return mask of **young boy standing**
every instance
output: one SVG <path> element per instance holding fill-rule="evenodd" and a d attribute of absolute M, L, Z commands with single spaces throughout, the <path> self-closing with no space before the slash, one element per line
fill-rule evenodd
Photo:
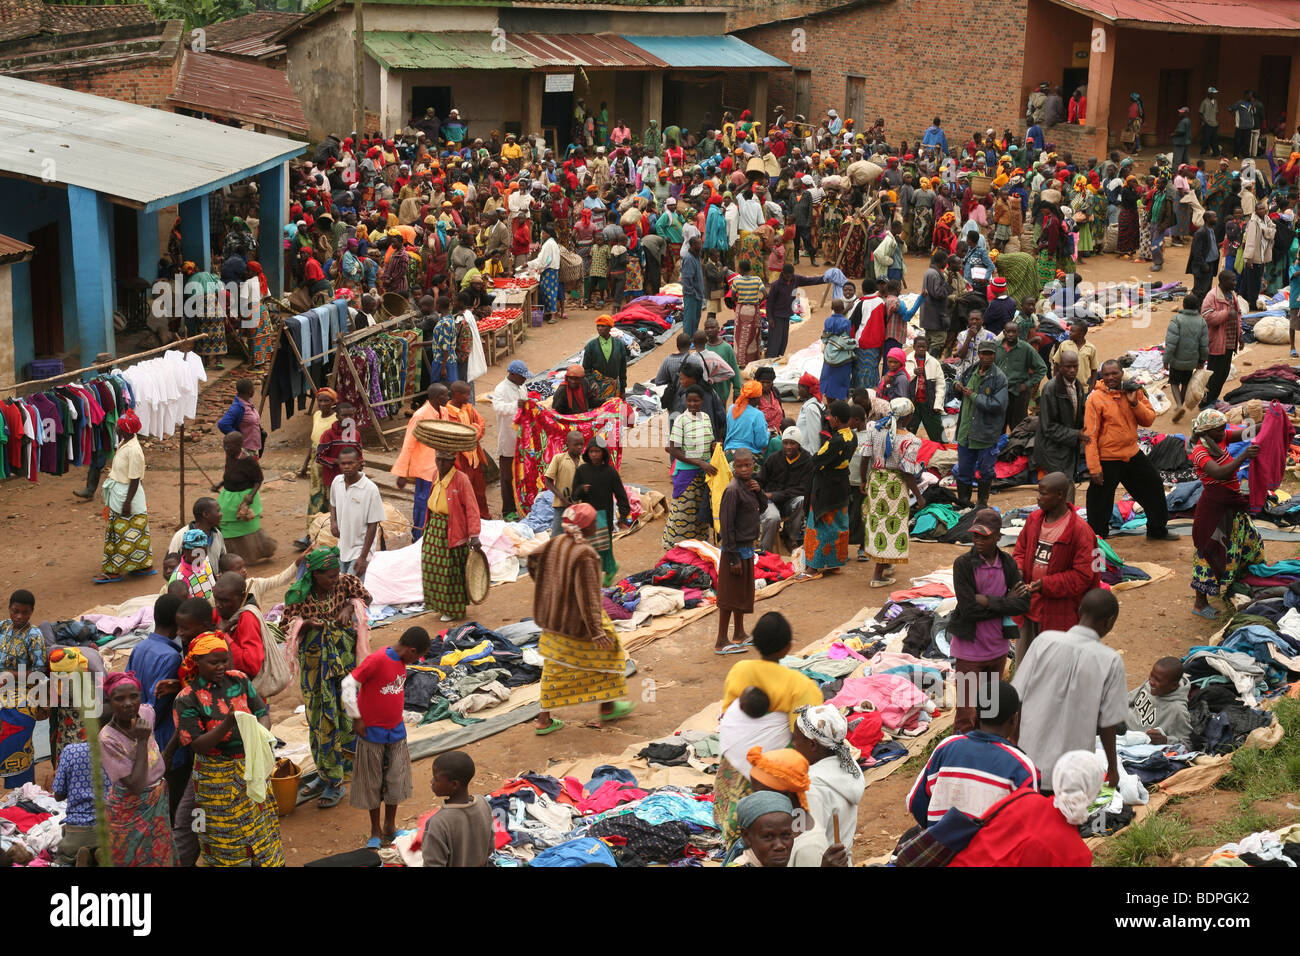
<path fill-rule="evenodd" d="M 329 493 L 331 525 L 331 533 L 337 538 L 340 555 L 340 573 L 351 574 L 363 579 L 381 522 L 385 519 L 385 511 L 380 491 L 375 483 L 363 474 L 360 453 L 354 448 L 346 447 L 340 450 L 338 457 L 339 476 L 335 478 Z"/>
<path fill-rule="evenodd" d="M 433 768 L 432 789 L 435 795 L 446 798 L 444 803 L 428 821 L 422 841 L 423 866 L 428 867 L 485 867 L 494 849 L 494 832 L 492 810 L 484 797 L 471 795 L 468 788 L 476 769 L 473 760 L 464 752 L 452 751 L 436 756 Z"/>
<path fill-rule="evenodd" d="M 422 658 L 430 646 L 430 637 L 422 627 L 411 627 L 401 637 L 397 645 L 373 652 L 342 681 L 341 700 L 358 736 L 350 800 L 351 806 L 369 811 L 371 827 L 367 848 L 376 849 L 392 842 L 398 834 L 395 821 L 398 805 L 413 794 L 410 759 L 402 713 L 406 667 Z M 379 810 L 381 802 L 384 806 L 384 821 L 381 831 Z"/>

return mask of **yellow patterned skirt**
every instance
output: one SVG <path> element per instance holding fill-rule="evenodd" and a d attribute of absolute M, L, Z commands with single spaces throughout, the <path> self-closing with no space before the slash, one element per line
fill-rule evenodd
<path fill-rule="evenodd" d="M 598 703 L 626 696 L 626 655 L 610 619 L 602 613 L 602 624 L 605 634 L 615 642 L 613 648 L 601 648 L 589 641 L 577 640 L 545 630 L 540 635 L 538 650 L 544 660 L 540 694 L 540 706 L 543 711 L 589 703 Z"/>
<path fill-rule="evenodd" d="M 192 779 L 194 783 L 196 808 L 202 812 L 204 825 L 198 836 L 204 865 L 216 867 L 248 865 L 259 867 L 279 867 L 285 865 L 276 800 L 270 793 L 261 804 L 254 803 L 247 794 L 243 777 L 243 760 L 223 759 L 202 755 L 195 755 Z"/>

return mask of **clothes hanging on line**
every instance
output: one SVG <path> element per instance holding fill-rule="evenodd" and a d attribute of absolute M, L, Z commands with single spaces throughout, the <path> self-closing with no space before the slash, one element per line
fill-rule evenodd
<path fill-rule="evenodd" d="M 63 475 L 71 468 L 91 464 L 103 466 L 116 446 L 116 423 L 119 416 L 134 404 L 133 387 L 119 374 L 97 376 L 85 382 L 56 386 L 28 396 L 8 399 L 0 403 L 0 477 L 24 476 L 35 483 L 39 473 Z"/>
<path fill-rule="evenodd" d="M 141 421 L 141 435 L 159 439 L 169 438 L 179 424 L 196 415 L 200 383 L 208 380 L 200 356 L 196 353 L 171 350 L 158 357 L 131 366 L 119 373 L 130 386 L 134 399 L 133 408 Z"/>

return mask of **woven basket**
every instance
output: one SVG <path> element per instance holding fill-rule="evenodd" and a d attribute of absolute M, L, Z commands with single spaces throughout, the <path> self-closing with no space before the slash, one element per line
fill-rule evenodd
<path fill-rule="evenodd" d="M 560 254 L 561 264 L 559 270 L 559 280 L 567 287 L 577 287 L 583 278 L 583 260 L 579 254 L 566 250 Z"/>
<path fill-rule="evenodd" d="M 439 421 L 423 421 L 416 424 L 414 434 L 417 441 L 426 446 L 438 450 L 452 452 L 468 452 L 476 450 L 478 446 L 478 434 L 474 427 L 455 422 Z"/>
<path fill-rule="evenodd" d="M 992 177 L 980 175 L 975 175 L 971 177 L 971 187 L 973 195 L 982 196 L 986 196 L 990 192 L 992 181 Z"/>

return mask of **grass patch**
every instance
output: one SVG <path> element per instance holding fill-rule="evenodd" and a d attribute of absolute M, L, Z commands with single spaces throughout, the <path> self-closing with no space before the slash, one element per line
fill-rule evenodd
<path fill-rule="evenodd" d="M 1280 825 L 1280 821 L 1273 815 L 1260 812 L 1243 797 L 1235 815 L 1216 822 L 1210 832 L 1219 844 L 1235 842 L 1252 833 L 1274 829 Z"/>
<path fill-rule="evenodd" d="M 1194 838 L 1194 831 L 1182 817 L 1175 813 L 1151 814 L 1139 823 L 1131 825 L 1107 841 L 1102 848 L 1103 863 L 1108 866 L 1123 867 L 1137 867 L 1155 864 L 1192 845 Z"/>
<path fill-rule="evenodd" d="M 918 773 L 927 763 L 935 747 L 944 739 L 953 734 L 954 730 L 950 727 L 932 738 L 921 753 L 908 758 L 905 762 L 903 769 L 906 770 L 910 768 L 912 772 Z"/>
<path fill-rule="evenodd" d="M 1283 739 L 1272 749 L 1241 749 L 1233 754 L 1231 769 L 1221 782 L 1223 788 L 1241 792 L 1245 808 L 1256 801 L 1271 799 L 1285 793 L 1300 789 L 1300 732 L 1300 700 L 1284 699 L 1279 701 L 1274 712 L 1284 731 Z"/>

